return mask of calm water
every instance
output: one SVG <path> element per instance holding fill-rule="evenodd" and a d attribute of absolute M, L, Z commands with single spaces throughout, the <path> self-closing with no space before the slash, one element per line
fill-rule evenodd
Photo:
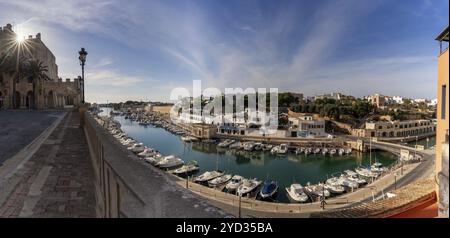
<path fill-rule="evenodd" d="M 245 177 L 255 177 L 264 181 L 267 177 L 278 181 L 280 188 L 277 198 L 278 201 L 284 202 L 288 202 L 284 188 L 290 186 L 294 181 L 303 184 L 308 182 L 315 183 L 322 181 L 332 174 L 341 172 L 347 169 L 353 169 L 359 165 L 367 165 L 370 163 L 369 154 L 365 154 L 353 152 L 351 155 L 344 156 L 302 155 L 288 154 L 284 156 L 273 155 L 269 152 L 252 152 L 236 151 L 228 149 L 220 148 L 213 144 L 199 143 L 186 143 L 181 140 L 179 136 L 172 134 L 164 129 L 151 126 L 142 126 L 123 117 L 118 116 L 114 118 L 120 122 L 125 133 L 148 146 L 154 148 L 165 155 L 173 154 L 178 156 L 186 162 L 196 160 L 200 166 L 200 173 L 218 168 L 232 174 L 238 174 Z M 396 156 L 387 152 L 377 151 L 372 153 L 372 161 L 377 160 L 385 165 L 389 165 L 395 161 Z"/>

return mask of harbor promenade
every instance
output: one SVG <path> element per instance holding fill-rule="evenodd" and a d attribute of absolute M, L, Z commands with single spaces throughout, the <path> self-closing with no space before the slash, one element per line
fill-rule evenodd
<path fill-rule="evenodd" d="M 95 217 L 94 177 L 87 144 L 83 131 L 79 127 L 79 113 L 71 112 L 9 112 L 16 117 L 17 121 L 4 124 L 4 129 L 16 133 L 10 137 L 4 147 L 22 146 L 26 141 L 32 141 L 11 157 L 4 158 L 4 162 L 0 169 L 0 217 Z"/>
<path fill-rule="evenodd" d="M 239 207 L 241 207 L 241 216 L 264 217 L 309 217 L 313 214 L 323 211 L 319 202 L 301 204 L 295 203 L 290 204 L 286 203 L 277 203 L 261 201 L 252 198 L 242 197 L 241 199 L 237 196 L 191 182 L 184 179 L 178 179 L 179 186 L 187 187 L 192 191 L 208 199 L 210 203 L 235 216 L 239 216 Z M 347 207 L 363 201 L 370 202 L 375 199 L 381 194 L 386 194 L 390 189 L 400 187 L 399 181 L 407 178 L 411 176 L 419 178 L 412 173 L 424 165 L 419 163 L 414 163 L 400 167 L 392 171 L 381 178 L 366 186 L 355 191 L 334 198 L 326 199 L 327 203 L 325 211 Z M 281 191 L 284 192 L 284 188 L 280 188 Z M 428 175 L 423 176 L 428 178 Z"/>

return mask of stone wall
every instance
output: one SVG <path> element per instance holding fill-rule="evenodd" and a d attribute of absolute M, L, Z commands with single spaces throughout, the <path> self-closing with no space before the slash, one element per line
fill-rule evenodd
<path fill-rule="evenodd" d="M 92 161 L 95 173 L 96 201 L 96 209 L 98 217 L 155 217 L 159 218 L 174 217 L 222 217 L 227 214 L 214 207 L 210 206 L 207 202 L 191 192 L 177 185 L 175 177 L 170 176 L 150 165 L 137 159 L 135 155 L 128 151 L 116 140 L 107 131 L 102 125 L 103 121 L 93 117 L 89 112 L 85 112 L 85 118 L 84 129 L 88 142 Z"/>

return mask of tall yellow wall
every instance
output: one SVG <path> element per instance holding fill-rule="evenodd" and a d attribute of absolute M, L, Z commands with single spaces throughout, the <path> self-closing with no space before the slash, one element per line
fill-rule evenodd
<path fill-rule="evenodd" d="M 449 96 L 450 98 L 449 91 L 449 51 L 448 49 L 438 57 L 438 85 L 437 92 L 438 98 L 437 96 L 438 101 L 437 110 L 437 119 L 438 125 L 437 123 L 436 146 L 436 170 L 437 172 L 441 171 L 442 151 L 442 144 L 445 140 L 445 134 L 449 127 Z M 442 85 L 446 85 L 447 90 L 446 97 L 446 115 L 445 120 L 441 119 L 441 110 L 442 96 L 441 91 Z"/>

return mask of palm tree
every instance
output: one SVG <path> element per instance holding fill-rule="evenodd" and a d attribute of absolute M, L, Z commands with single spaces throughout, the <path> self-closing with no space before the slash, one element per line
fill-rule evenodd
<path fill-rule="evenodd" d="M 12 54 L 2 53 L 0 56 L 0 73 L 8 75 L 13 79 L 13 83 L 12 102 L 13 108 L 15 108 L 19 105 L 16 105 L 16 84 L 20 77 L 20 69 L 22 69 L 24 65 L 24 61 L 25 61 L 23 57 L 20 57 L 16 54 Z"/>
<path fill-rule="evenodd" d="M 36 59 L 31 59 L 27 61 L 28 62 L 24 65 L 24 69 L 25 75 L 26 77 L 32 80 L 33 86 L 33 95 L 35 96 L 35 100 L 37 99 L 36 94 L 36 85 L 39 85 L 39 95 L 42 95 L 42 89 L 41 85 L 42 81 L 48 79 L 48 78 L 46 74 L 48 71 L 48 67 L 44 65 L 44 63 L 43 62 Z"/>

